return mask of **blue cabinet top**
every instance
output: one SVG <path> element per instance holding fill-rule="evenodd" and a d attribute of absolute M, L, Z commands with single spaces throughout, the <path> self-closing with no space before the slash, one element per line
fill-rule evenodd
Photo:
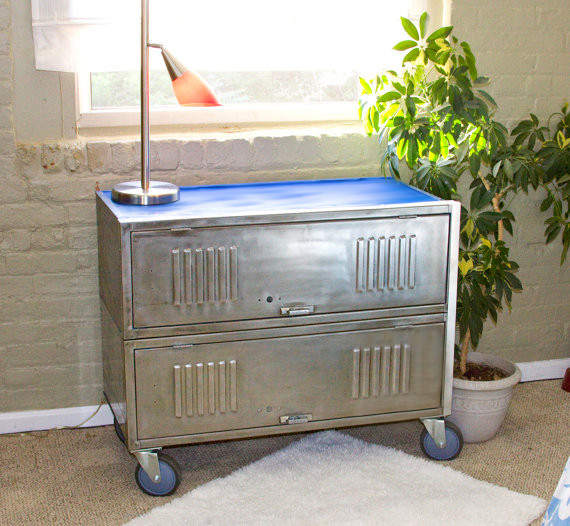
<path fill-rule="evenodd" d="M 110 191 L 97 192 L 120 222 L 157 221 L 184 217 L 189 218 L 268 214 L 298 212 L 310 212 L 330 210 L 348 210 L 374 208 L 389 205 L 404 205 L 439 201 L 439 199 L 393 178 L 365 178 L 291 181 L 279 182 L 185 187 L 180 189 L 180 200 L 170 204 L 147 206 L 118 204 L 112 201 Z"/>

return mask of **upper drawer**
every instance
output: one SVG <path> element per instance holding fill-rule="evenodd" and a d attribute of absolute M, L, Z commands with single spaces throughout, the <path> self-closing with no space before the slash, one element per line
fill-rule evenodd
<path fill-rule="evenodd" d="M 358 310 L 445 303 L 448 250 L 449 215 L 438 215 L 368 220 L 330 221 L 194 229 L 178 231 L 163 230 L 132 233 L 132 292 L 134 329 L 236 320 L 244 320 L 316 313 L 322 314 Z"/>

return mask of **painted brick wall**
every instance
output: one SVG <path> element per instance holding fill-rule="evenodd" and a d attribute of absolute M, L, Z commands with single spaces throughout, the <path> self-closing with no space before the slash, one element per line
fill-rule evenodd
<path fill-rule="evenodd" d="M 476 2 L 459 0 L 452 2 L 451 19 L 457 36 L 469 42 L 478 59 L 478 73 L 491 77 L 492 83 L 489 90 L 499 105 L 498 118 L 511 126 L 532 112 L 544 120 L 553 112 L 558 111 L 564 102 L 570 102 L 570 31 L 567 24 L 569 12 L 567 0 L 480 0 Z M 570 264 L 559 267 L 560 247 L 559 241 L 546 246 L 544 242 L 544 217 L 538 210 L 542 195 L 519 196 L 515 202 L 516 218 L 514 242 L 510 244 L 512 257 L 521 264 L 519 275 L 526 290 L 514 296 L 512 313 L 502 313 L 496 327 L 489 321 L 478 349 L 482 351 L 497 349 L 504 356 L 515 361 L 526 361 L 570 357 Z"/>
<path fill-rule="evenodd" d="M 139 178 L 140 160 L 140 143 L 107 141 L 60 145 L 17 145 L 15 170 L 19 193 L 12 195 L 2 194 L 0 246 L 2 250 L 0 276 L 2 318 L 0 324 L 0 411 L 88 405 L 97 403 L 101 396 L 101 358 L 94 193 L 97 182 L 102 189 L 108 189 L 118 182 Z M 377 139 L 356 134 L 258 137 L 252 139 L 202 140 L 154 140 L 151 145 L 153 178 L 188 185 L 287 179 L 367 176 L 376 175 L 379 155 Z"/>
<path fill-rule="evenodd" d="M 0 161 L 2 185 L 0 199 L 0 412 L 97 404 L 101 396 L 101 369 L 95 214 L 93 193 L 97 182 L 104 190 L 123 180 L 138 179 L 140 145 L 133 141 L 107 141 L 15 146 L 11 115 L 10 2 L 0 0 Z M 533 110 L 543 118 L 569 96 L 570 35 L 566 27 L 566 0 L 501 2 L 457 0 L 453 3 L 452 22 L 480 59 L 480 70 L 497 80 L 491 89 L 502 108 L 502 117 L 512 122 Z M 376 140 L 357 133 L 321 133 L 240 138 L 232 135 L 206 140 L 153 140 L 152 153 L 153 177 L 181 185 L 348 176 L 368 176 L 376 174 L 379 155 Z M 570 280 L 568 268 L 559 269 L 559 245 L 544 247 L 542 218 L 535 210 L 540 197 L 534 196 L 518 206 L 517 241 L 512 254 L 521 261 L 521 276 L 526 286 L 525 293 L 515 298 L 513 314 L 502 315 L 498 328 L 490 327 L 480 349 L 491 349 L 519 362 L 569 356 L 569 310 Z"/>

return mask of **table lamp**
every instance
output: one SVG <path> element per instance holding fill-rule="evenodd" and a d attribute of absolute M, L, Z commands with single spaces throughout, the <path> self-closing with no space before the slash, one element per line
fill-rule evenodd
<path fill-rule="evenodd" d="M 179 200 L 180 196 L 179 188 L 174 184 L 150 180 L 150 135 L 149 112 L 149 47 L 160 48 L 162 55 L 171 78 L 175 95 L 180 104 L 186 106 L 220 106 L 218 100 L 206 82 L 197 74 L 188 70 L 177 60 L 161 44 L 151 44 L 148 39 L 149 29 L 149 0 L 141 0 L 141 180 L 116 184 L 112 190 L 112 200 L 121 204 L 140 205 L 151 205 L 171 203 Z"/>

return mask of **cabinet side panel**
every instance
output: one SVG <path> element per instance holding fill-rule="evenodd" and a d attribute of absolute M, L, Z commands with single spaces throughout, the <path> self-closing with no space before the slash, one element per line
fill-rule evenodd
<path fill-rule="evenodd" d="M 101 301 L 102 343 L 102 348 L 104 391 L 107 399 L 118 422 L 122 425 L 126 423 L 126 403 L 123 344 L 120 330 L 115 323 L 112 318 L 104 303 Z M 125 428 L 122 432 L 126 435 Z"/>
<path fill-rule="evenodd" d="M 98 242 L 99 287 L 100 296 L 115 323 L 119 327 L 123 328 L 123 292 L 122 271 L 121 228 L 118 221 L 99 196 L 97 196 L 97 218 Z"/>

